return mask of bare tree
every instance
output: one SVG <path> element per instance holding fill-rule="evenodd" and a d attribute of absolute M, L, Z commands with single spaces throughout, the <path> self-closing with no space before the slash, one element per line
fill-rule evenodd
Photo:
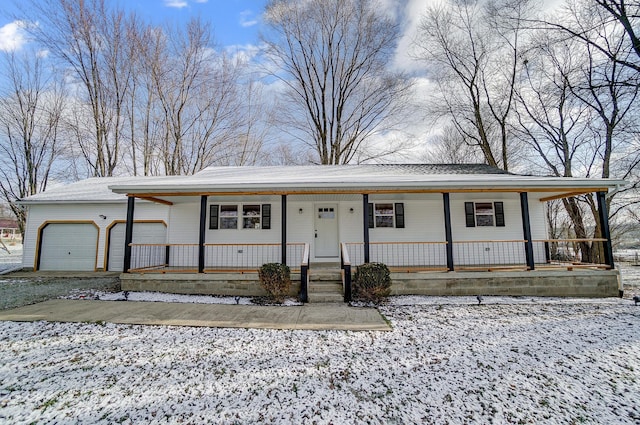
<path fill-rule="evenodd" d="M 0 96 L 0 178 L 0 189 L 3 200 L 7 202 L 11 210 L 18 219 L 20 231 L 24 234 L 25 216 L 22 208 L 15 202 L 25 197 L 44 191 L 52 174 L 55 161 L 60 153 L 60 125 L 63 108 L 64 91 L 60 82 L 55 80 L 45 69 L 41 57 L 36 54 L 20 56 L 13 52 L 7 53 L 3 75 L 7 82 Z"/>
<path fill-rule="evenodd" d="M 549 20 L 545 21 L 533 20 L 536 25 L 542 24 L 547 28 L 558 30 L 570 38 L 575 38 L 590 46 L 592 50 L 597 51 L 611 62 L 615 62 L 622 67 L 640 74 L 640 2 L 624 0 L 567 0 L 566 9 L 573 18 L 569 20 Z M 621 56 L 616 54 L 609 43 L 611 33 L 618 33 L 618 42 L 622 43 L 630 54 Z M 590 25 L 585 25 L 585 17 Z M 594 37 L 594 32 L 598 33 L 599 37 Z"/>
<path fill-rule="evenodd" d="M 577 176 L 621 177 L 630 178 L 637 166 L 638 151 L 629 135 L 636 131 L 638 86 L 628 82 L 635 78 L 630 69 L 611 61 L 590 43 L 586 43 L 580 38 L 568 38 L 540 31 L 537 38 L 538 42 L 526 55 L 526 82 L 518 92 L 518 132 L 534 151 L 544 170 L 558 176 L 570 177 Z M 577 198 L 572 197 L 562 200 L 571 221 L 577 238 L 590 238 L 589 226 L 594 229 L 593 235 L 598 238 L 600 234 L 597 206 L 592 194 Z M 591 36 L 597 38 L 607 35 L 605 44 L 620 58 L 626 55 L 620 32 L 608 33 L 608 29 L 598 27 L 601 18 L 573 12 L 583 20 L 579 25 L 592 28 Z M 601 247 L 584 242 L 579 245 L 584 261 L 597 260 Z M 613 198 L 624 199 L 623 204 L 630 202 L 623 190 L 610 194 L 607 206 L 612 206 Z M 610 219 L 616 216 L 622 206 L 618 205 L 613 211 L 610 207 Z"/>
<path fill-rule="evenodd" d="M 465 140 L 465 138 L 459 134 L 453 124 L 448 124 L 443 127 L 440 133 L 430 138 L 427 143 L 427 149 L 422 157 L 423 161 L 429 163 L 445 163 L 454 164 L 477 163 L 483 163 L 485 160 L 484 156 L 478 150 L 474 142 Z"/>
<path fill-rule="evenodd" d="M 289 129 L 290 135 L 308 145 L 317 153 L 316 162 L 324 164 L 343 164 L 352 161 L 363 148 L 371 136 L 393 126 L 400 117 L 411 87 L 411 81 L 403 74 L 390 71 L 389 67 L 398 36 L 398 25 L 383 9 L 378 2 L 370 0 L 272 0 L 267 4 L 265 15 L 268 31 L 261 37 L 277 71 L 273 74 L 284 83 L 287 103 L 281 112 L 281 120 Z"/>
<path fill-rule="evenodd" d="M 498 2 L 454 0 L 447 3 L 440 3 L 429 7 L 420 22 L 419 33 L 415 43 L 417 59 L 424 61 L 427 65 L 429 72 L 440 88 L 439 98 L 432 102 L 430 113 L 451 121 L 463 139 L 470 141 L 479 148 L 488 164 L 506 170 L 510 168 L 510 121 L 513 113 L 514 95 L 520 65 L 519 61 L 523 32 L 520 20 L 531 13 L 530 1 L 503 0 Z"/>
<path fill-rule="evenodd" d="M 40 23 L 29 27 L 34 39 L 71 70 L 70 77 L 78 83 L 75 95 L 86 104 L 86 108 L 75 107 L 77 114 L 74 120 L 81 123 L 88 120 L 91 125 L 71 127 L 76 131 L 75 137 L 80 151 L 94 176 L 109 176 L 113 174 L 121 158 L 126 93 L 130 88 L 133 69 L 131 65 L 136 57 L 135 47 L 129 43 L 137 26 L 135 16 L 125 14 L 123 10 L 111 8 L 102 0 L 87 0 L 79 2 L 74 0 L 31 0 L 28 4 L 30 14 L 37 13 Z"/>
<path fill-rule="evenodd" d="M 215 50 L 209 24 L 196 19 L 189 22 L 183 32 L 180 28 L 156 28 L 152 33 L 151 48 L 147 51 L 145 65 L 150 71 L 153 84 L 153 98 L 149 100 L 152 106 L 155 121 L 162 124 L 160 139 L 154 146 L 167 175 L 192 174 L 214 163 L 222 164 L 251 162 L 250 158 L 260 147 L 260 143 L 254 143 L 256 115 L 255 87 L 250 84 L 242 84 L 244 64 L 240 57 L 234 57 L 224 52 Z"/>

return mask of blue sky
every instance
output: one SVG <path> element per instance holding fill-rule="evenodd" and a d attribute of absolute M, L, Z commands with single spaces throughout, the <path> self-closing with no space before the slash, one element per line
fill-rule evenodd
<path fill-rule="evenodd" d="M 257 34 L 266 0 L 134 0 L 120 2 L 126 7 L 134 10 L 143 17 L 155 23 L 161 23 L 168 20 L 186 21 L 191 17 L 198 16 L 212 23 L 217 42 L 225 46 L 239 44 L 257 44 Z"/>
<path fill-rule="evenodd" d="M 257 44 L 258 32 L 260 26 L 262 13 L 267 0 L 106 0 L 135 11 L 143 18 L 157 24 L 176 21 L 183 22 L 192 17 L 199 17 L 212 23 L 216 42 L 223 46 Z M 6 48 L 21 42 L 19 25 L 16 25 L 10 17 L 12 12 L 11 0 L 0 0 L 0 50 L 10 50 Z"/>

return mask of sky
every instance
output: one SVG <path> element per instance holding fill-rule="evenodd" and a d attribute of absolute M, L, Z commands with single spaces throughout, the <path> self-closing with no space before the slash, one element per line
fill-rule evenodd
<path fill-rule="evenodd" d="M 145 19 L 157 24 L 168 22 L 183 22 L 192 17 L 200 17 L 212 23 L 217 44 L 224 46 L 239 46 L 252 45 L 257 43 L 262 13 L 267 0 L 120 0 L 115 3 L 135 12 Z M 12 50 L 21 46 L 25 41 L 24 35 L 20 27 L 20 23 L 16 23 L 12 17 L 15 10 L 14 2 L 10 0 L 0 0 L 0 50 Z"/>

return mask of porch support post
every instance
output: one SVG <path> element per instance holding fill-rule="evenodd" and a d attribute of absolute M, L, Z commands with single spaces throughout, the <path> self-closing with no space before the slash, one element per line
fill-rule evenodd
<path fill-rule="evenodd" d="M 520 199 L 522 219 L 523 231 L 523 236 L 525 240 L 525 249 L 526 263 L 529 270 L 535 270 L 535 262 L 533 252 L 533 247 L 531 235 L 531 229 L 529 212 L 528 201 L 528 194 L 525 192 L 520 192 Z"/>
<path fill-rule="evenodd" d="M 611 239 L 608 216 L 608 212 L 606 200 L 606 192 L 602 191 L 596 193 L 600 225 L 601 233 L 601 237 L 606 240 L 603 244 L 604 263 L 612 269 L 614 268 L 614 260 L 612 250 Z"/>
<path fill-rule="evenodd" d="M 127 273 L 131 267 L 131 248 L 133 227 L 134 217 L 135 197 L 129 195 L 127 202 L 127 212 L 125 232 L 124 262 L 123 273 Z"/>
<path fill-rule="evenodd" d="M 204 273 L 205 257 L 205 246 L 206 218 L 207 195 L 201 195 L 200 210 L 199 242 L 198 249 L 198 273 Z"/>
<path fill-rule="evenodd" d="M 282 194 L 281 197 L 281 263 L 286 265 L 287 263 L 286 247 L 287 241 L 287 194 Z"/>
<path fill-rule="evenodd" d="M 369 233 L 369 222 L 368 217 L 369 219 L 368 209 L 369 207 L 368 194 L 363 194 L 363 230 L 364 252 L 364 262 L 369 264 L 370 260 Z"/>
<path fill-rule="evenodd" d="M 454 271 L 453 252 L 453 247 L 452 228 L 451 224 L 450 201 L 450 193 L 443 193 L 444 219 L 445 229 L 446 247 L 446 251 L 447 267 L 449 271 Z"/>

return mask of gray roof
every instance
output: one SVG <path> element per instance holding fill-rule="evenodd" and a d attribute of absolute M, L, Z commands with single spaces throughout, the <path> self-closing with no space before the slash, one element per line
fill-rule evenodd
<path fill-rule="evenodd" d="M 625 184 L 621 180 L 530 176 L 514 174 L 483 164 L 366 164 L 360 165 L 253 166 L 239 167 L 209 167 L 191 176 L 135 177 L 92 178 L 64 186 L 51 188 L 45 192 L 25 199 L 22 203 L 81 202 L 122 202 L 126 200 L 125 194 L 184 193 L 239 191 L 243 192 L 292 191 L 355 190 L 392 189 L 396 190 L 411 189 L 446 190 L 485 189 L 497 190 L 532 189 L 543 189 L 550 192 L 592 187 L 607 188 Z"/>
<path fill-rule="evenodd" d="M 51 186 L 44 192 L 25 198 L 20 202 L 24 204 L 35 203 L 70 202 L 78 202 L 76 203 L 89 202 L 93 203 L 100 202 L 108 203 L 115 202 L 126 202 L 126 195 L 115 193 L 109 189 L 110 185 L 118 183 L 124 183 L 132 180 L 132 177 L 98 177 L 96 178 L 91 178 L 68 184 L 62 184 Z"/>

